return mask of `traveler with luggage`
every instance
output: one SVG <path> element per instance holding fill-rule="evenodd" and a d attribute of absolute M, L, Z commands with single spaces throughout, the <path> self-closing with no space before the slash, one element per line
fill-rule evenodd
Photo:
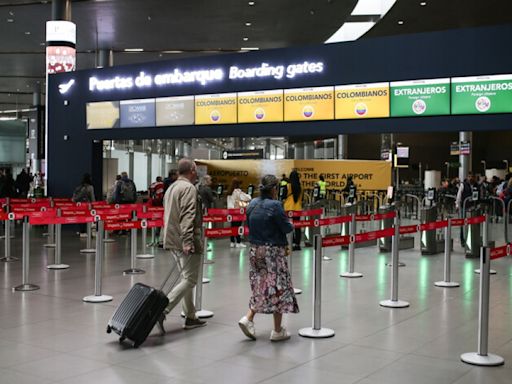
<path fill-rule="evenodd" d="M 282 313 L 295 313 L 299 311 L 292 284 L 287 262 L 287 256 L 289 252 L 286 235 L 292 231 L 293 227 L 280 202 L 276 200 L 279 186 L 279 180 L 274 175 L 265 175 L 262 180 L 260 187 L 260 197 L 253 199 L 247 209 L 247 219 L 249 228 L 250 252 L 250 267 L 249 274 L 252 293 L 247 314 L 240 319 L 239 326 L 244 334 L 249 338 L 255 340 L 256 336 L 254 321 L 255 313 L 273 314 L 274 326 L 270 336 L 270 341 L 281 341 L 289 339 L 290 335 L 282 324 Z"/>
<path fill-rule="evenodd" d="M 137 198 L 137 192 L 135 184 L 133 180 L 129 179 L 127 172 L 121 172 L 121 179 L 117 182 L 116 187 L 114 194 L 114 199 L 115 203 L 120 204 L 131 204 L 136 202 Z"/>

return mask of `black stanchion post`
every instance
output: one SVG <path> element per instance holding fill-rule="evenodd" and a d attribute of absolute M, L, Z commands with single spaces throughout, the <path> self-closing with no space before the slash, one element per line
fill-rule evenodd
<path fill-rule="evenodd" d="M 58 223 L 55 226 L 55 253 L 54 264 L 47 265 L 47 269 L 59 270 L 63 269 L 67 269 L 71 266 L 62 263 L 62 224 Z M 61 210 L 57 208 L 57 217 L 61 217 Z"/>
<path fill-rule="evenodd" d="M 451 219 L 447 219 L 447 225 L 445 228 L 445 233 L 444 256 L 444 280 L 442 281 L 435 282 L 434 285 L 440 287 L 452 288 L 453 287 L 460 287 L 460 283 L 451 281 L 451 248 L 452 244 L 451 239 Z"/>
<path fill-rule="evenodd" d="M 11 219 L 8 214 L 8 219 L 3 223 L 5 223 L 4 250 L 4 257 L 0 259 L 0 261 L 5 262 L 13 262 L 19 259 L 16 257 L 11 256 Z"/>
<path fill-rule="evenodd" d="M 130 251 L 131 257 L 131 263 L 130 268 L 124 271 L 123 274 L 126 275 L 144 274 L 145 272 L 144 270 L 137 268 L 136 267 L 136 261 L 137 239 L 137 229 L 132 227 L 131 232 L 131 239 L 130 237 L 131 243 Z M 137 211 L 133 211 L 132 214 L 132 222 L 133 222 L 137 221 L 136 212 Z"/>
<path fill-rule="evenodd" d="M 394 235 L 392 239 L 392 255 L 391 290 L 391 300 L 384 300 L 380 302 L 380 305 L 384 307 L 395 308 L 404 308 L 410 305 L 407 301 L 403 301 L 398 299 L 398 287 L 399 265 L 399 249 L 400 227 L 399 213 L 397 209 L 396 215 L 394 219 Z"/>
<path fill-rule="evenodd" d="M 103 221 L 97 221 L 96 244 L 95 267 L 95 285 L 94 294 L 83 298 L 83 302 L 98 303 L 112 301 L 113 297 L 108 295 L 102 295 L 102 273 L 104 253 L 104 241 L 103 237 L 104 233 L 104 225 Z"/>
<path fill-rule="evenodd" d="M 86 247 L 85 249 L 80 250 L 80 253 L 95 253 L 96 249 L 92 247 L 92 223 L 87 223 L 86 226 L 87 230 L 85 231 L 87 232 Z M 89 207 L 89 212 L 91 209 L 91 204 L 89 204 L 88 209 Z"/>
<path fill-rule="evenodd" d="M 290 275 L 291 278 L 292 276 L 293 262 L 293 235 L 293 231 L 287 235 L 287 239 L 289 252 L 288 263 L 288 267 Z M 302 290 L 294 287 L 294 293 L 297 294 L 301 294 Z"/>
<path fill-rule="evenodd" d="M 22 247 L 22 284 L 17 286 L 12 289 L 15 291 L 31 291 L 40 289 L 38 285 L 28 283 L 29 277 L 30 253 L 30 225 L 28 219 L 28 217 L 24 217 L 23 222 Z"/>
<path fill-rule="evenodd" d="M 354 278 L 358 278 L 363 276 L 363 274 L 358 272 L 354 272 L 355 258 L 355 246 L 356 224 L 356 214 L 352 212 L 351 216 L 351 220 L 349 228 L 350 240 L 348 249 L 349 255 L 349 271 L 341 273 L 340 277 Z"/>
<path fill-rule="evenodd" d="M 480 269 L 482 273 L 480 275 L 480 288 L 479 293 L 480 297 L 479 304 L 479 318 L 478 341 L 478 352 L 465 353 L 461 355 L 461 360 L 466 363 L 474 365 L 485 366 L 498 366 L 504 364 L 504 359 L 500 356 L 488 353 L 489 308 L 490 292 L 490 248 L 486 247 L 482 247 L 481 250 Z"/>
<path fill-rule="evenodd" d="M 51 248 L 55 248 L 56 244 L 55 243 L 55 225 L 53 224 L 49 224 L 48 227 L 48 236 L 47 243 L 43 245 L 44 247 Z M 53 209 L 54 207 L 54 203 L 53 199 L 50 199 L 50 208 Z"/>
<path fill-rule="evenodd" d="M 314 263 L 313 272 L 314 276 L 313 291 L 313 327 L 301 328 L 298 332 L 300 336 L 311 338 L 324 338 L 333 337 L 336 333 L 331 329 L 321 327 L 321 298 L 322 276 L 322 239 L 320 235 L 315 235 L 314 240 Z"/>

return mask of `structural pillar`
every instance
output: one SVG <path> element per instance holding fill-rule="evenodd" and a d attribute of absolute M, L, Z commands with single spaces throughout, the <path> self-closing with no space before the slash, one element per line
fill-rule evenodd
<path fill-rule="evenodd" d="M 265 141 L 265 159 L 270 159 L 271 153 L 271 139 L 269 138 L 268 137 Z"/>
<path fill-rule="evenodd" d="M 468 174 L 471 170 L 472 150 L 472 133 L 470 132 L 463 131 L 459 133 L 459 144 L 463 142 L 469 142 L 470 150 L 470 155 L 464 154 L 459 154 L 459 164 L 460 162 L 459 171 L 459 178 L 461 182 L 467 178 Z"/>
<path fill-rule="evenodd" d="M 113 65 L 113 50 L 111 49 L 99 49 L 97 52 L 97 58 L 96 56 L 97 62 L 96 67 L 99 68 L 112 67 Z"/>
<path fill-rule="evenodd" d="M 304 159 L 304 145 L 301 143 L 297 143 L 293 144 L 293 159 Z"/>
<path fill-rule="evenodd" d="M 344 134 L 342 135 L 338 135 L 337 156 L 338 159 L 347 159 L 348 157 L 348 135 Z"/>
<path fill-rule="evenodd" d="M 313 142 L 305 142 L 304 145 L 304 159 L 314 159 L 315 155 L 314 145 Z"/>
<path fill-rule="evenodd" d="M 239 137 L 235 137 L 234 140 L 233 144 L 233 148 L 236 150 L 240 149 L 244 149 L 244 138 Z"/>
<path fill-rule="evenodd" d="M 129 140 L 128 151 L 128 156 L 129 168 L 128 172 L 129 176 L 133 181 L 134 177 L 134 144 L 132 140 Z"/>
<path fill-rule="evenodd" d="M 58 20 L 71 21 L 71 0 L 53 0 L 52 3 L 52 20 Z"/>

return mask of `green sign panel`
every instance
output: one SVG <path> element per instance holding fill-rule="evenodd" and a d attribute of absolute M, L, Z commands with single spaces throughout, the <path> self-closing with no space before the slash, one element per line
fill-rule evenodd
<path fill-rule="evenodd" d="M 512 75 L 496 75 L 494 76 L 464 77 L 458 78 L 452 78 L 452 114 L 476 114 L 505 113 L 512 112 Z"/>
<path fill-rule="evenodd" d="M 442 115 L 450 114 L 450 82 L 449 78 L 443 78 L 441 79 L 436 79 L 393 82 L 390 83 L 391 92 L 390 105 L 392 117 L 409 116 L 419 116 Z"/>

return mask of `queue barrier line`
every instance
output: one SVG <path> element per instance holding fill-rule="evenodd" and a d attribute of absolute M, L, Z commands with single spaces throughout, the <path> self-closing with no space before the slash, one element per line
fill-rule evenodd
<path fill-rule="evenodd" d="M 490 249 L 490 260 L 493 260 L 512 255 L 512 243 L 509 243 L 502 246 Z"/>

